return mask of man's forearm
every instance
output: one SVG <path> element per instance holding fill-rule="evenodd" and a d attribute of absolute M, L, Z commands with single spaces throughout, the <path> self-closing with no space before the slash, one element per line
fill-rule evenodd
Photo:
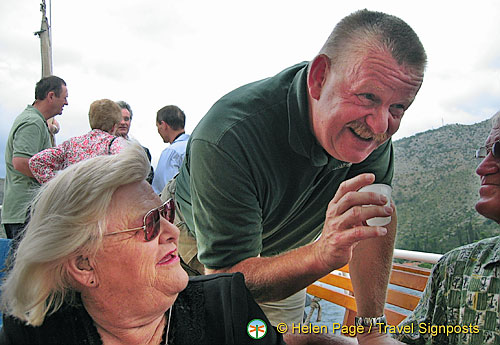
<path fill-rule="evenodd" d="M 224 272 L 240 272 L 244 274 L 246 284 L 255 299 L 259 302 L 269 302 L 283 299 L 306 287 L 323 276 L 329 273 L 331 269 L 320 264 L 314 256 L 314 252 L 313 247 L 317 244 L 313 243 L 273 257 L 254 257 L 246 259 L 229 268 L 218 270 L 206 269 L 205 274 Z"/>
<path fill-rule="evenodd" d="M 34 177 L 29 167 L 29 158 L 21 157 L 14 157 L 12 158 L 12 162 L 14 169 L 15 169 L 21 173 L 29 177 Z"/>
<path fill-rule="evenodd" d="M 391 270 L 395 236 L 396 235 L 397 219 L 396 212 L 393 212 L 391 223 L 387 227 L 387 236 L 370 239 L 360 242 L 354 250 L 352 258 L 349 265 L 351 278 L 357 305 L 357 313 L 359 316 L 372 317 L 377 317 L 383 315 L 385 303 L 387 287 Z"/>

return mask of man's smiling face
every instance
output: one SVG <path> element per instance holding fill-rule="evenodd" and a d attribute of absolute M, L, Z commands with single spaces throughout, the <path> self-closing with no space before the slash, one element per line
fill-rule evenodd
<path fill-rule="evenodd" d="M 355 56 L 338 66 L 334 66 L 326 55 L 320 55 L 312 63 L 308 82 L 311 100 L 310 120 L 313 132 L 319 143 L 331 156 L 342 161 L 358 163 L 364 160 L 379 146 L 387 140 L 399 129 L 400 123 L 405 111 L 412 103 L 422 83 L 422 75 L 398 64 L 388 52 L 369 49 L 364 54 Z M 311 78 L 318 80 L 316 93 L 311 92 Z"/>
<path fill-rule="evenodd" d="M 126 109 L 121 109 L 122 115 L 122 120 L 119 124 L 116 133 L 116 135 L 121 136 L 127 138 L 130 129 L 131 117 L 130 112 Z"/>

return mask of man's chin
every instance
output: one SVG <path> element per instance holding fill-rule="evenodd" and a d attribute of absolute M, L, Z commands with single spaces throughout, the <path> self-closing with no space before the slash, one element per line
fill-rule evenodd
<path fill-rule="evenodd" d="M 338 160 L 350 163 L 357 164 L 362 162 L 375 150 L 365 150 L 361 151 L 349 149 L 342 152 L 336 152 L 330 155 Z"/>
<path fill-rule="evenodd" d="M 350 155 L 352 154 L 346 155 L 347 154 L 342 155 L 334 154 L 336 155 L 330 154 L 332 157 L 340 161 L 355 164 L 360 163 L 365 160 L 368 155 Z"/>
<path fill-rule="evenodd" d="M 476 204 L 475 207 L 476 211 L 483 216 L 494 221 L 498 223 L 500 223 L 500 213 L 498 210 L 498 206 L 494 203 L 483 200 L 480 199 Z"/>

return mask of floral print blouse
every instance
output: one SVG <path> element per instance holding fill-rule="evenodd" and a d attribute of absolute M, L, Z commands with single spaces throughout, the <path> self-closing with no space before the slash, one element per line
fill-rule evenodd
<path fill-rule="evenodd" d="M 37 180 L 41 183 L 45 183 L 54 177 L 59 170 L 63 170 L 70 165 L 86 159 L 101 155 L 114 154 L 118 153 L 126 146 L 127 142 L 124 138 L 115 136 L 109 133 L 99 129 L 94 129 L 86 134 L 71 138 L 56 147 L 52 147 L 44 150 L 31 157 L 29 161 L 29 166 L 31 171 Z"/>

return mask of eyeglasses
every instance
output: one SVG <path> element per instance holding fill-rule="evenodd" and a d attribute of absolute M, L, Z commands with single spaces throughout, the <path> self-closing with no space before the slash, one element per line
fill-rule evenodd
<path fill-rule="evenodd" d="M 144 231 L 145 239 L 146 242 L 151 241 L 157 237 L 159 233 L 160 229 L 160 216 L 172 223 L 174 222 L 175 212 L 175 204 L 173 199 L 169 199 L 164 203 L 160 206 L 147 212 L 143 220 L 143 226 L 141 227 L 123 230 L 105 234 L 105 236 L 121 233 L 142 230 Z"/>
<path fill-rule="evenodd" d="M 485 158 L 491 151 L 492 153 L 494 158 L 500 158 L 500 140 L 498 141 L 497 141 L 492 144 L 485 146 L 483 146 L 476 150 L 475 157 L 478 158 Z"/>

